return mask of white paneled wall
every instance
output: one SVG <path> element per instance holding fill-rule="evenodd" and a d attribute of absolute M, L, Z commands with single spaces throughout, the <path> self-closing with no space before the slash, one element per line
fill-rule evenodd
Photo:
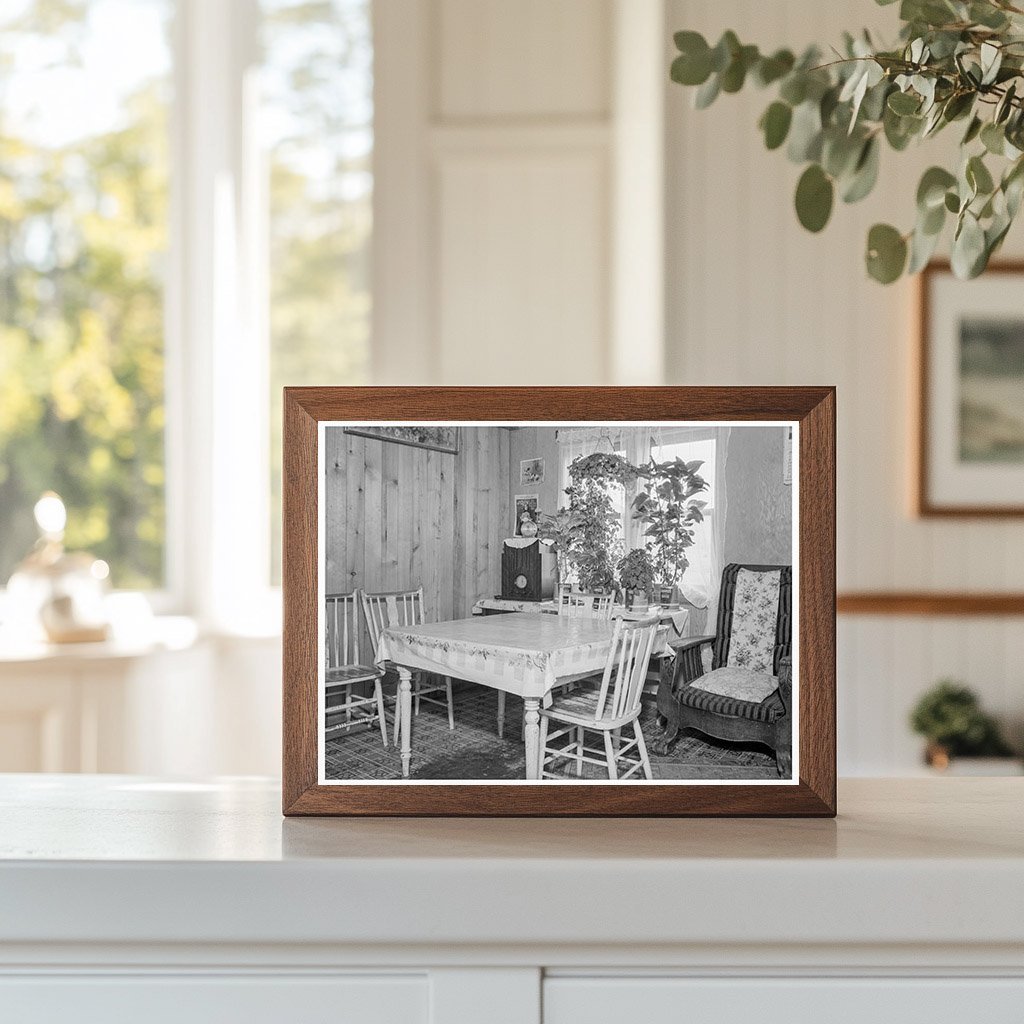
<path fill-rule="evenodd" d="M 662 304 L 660 290 L 635 287 L 638 261 L 650 267 L 649 280 L 661 277 L 660 124 L 661 82 L 651 72 L 659 66 L 663 30 L 663 0 L 378 0 L 374 10 L 377 51 L 374 378 L 385 383 L 506 384 L 516 383 L 587 384 L 610 382 L 615 369 L 627 364 L 635 381 L 657 382 L 661 372 Z M 623 309 L 642 325 L 644 353 L 640 361 L 621 358 Z M 625 18 L 643 60 L 624 60 L 615 50 Z M 632 237 L 630 260 L 615 262 L 616 238 Z"/>
<path fill-rule="evenodd" d="M 854 207 L 839 205 L 831 223 L 819 237 L 808 234 L 796 223 L 791 196 L 800 170 L 780 152 L 766 153 L 755 125 L 770 96 L 756 89 L 718 99 L 708 111 L 693 111 L 691 90 L 667 85 L 666 295 L 668 382 L 692 384 L 836 384 L 839 390 L 838 529 L 840 590 L 1021 590 L 1024 585 L 1024 522 L 931 522 L 914 519 L 909 511 L 913 286 L 909 281 L 884 289 L 865 277 L 862 256 L 867 228 L 881 219 L 910 228 L 917 180 L 924 167 L 943 158 L 954 138 L 934 140 L 907 154 L 885 153 L 879 192 Z M 1024 716 L 1024 619 L 920 619 L 842 617 L 839 624 L 840 768 L 845 773 L 901 773 L 915 768 L 921 744 L 906 728 L 907 713 L 921 691 L 944 675 L 959 677 L 977 689 L 991 708 L 1007 718 L 1019 740 Z M 866 0 L 779 0 L 771 5 L 745 0 L 668 0 L 668 29 L 692 28 L 716 39 L 726 27 L 765 47 L 836 41 L 842 29 L 881 28 L 875 38 L 893 38 L 894 8 L 880 9 Z M 1019 255 L 1024 249 L 1019 228 L 1008 238 L 1007 254 Z"/>

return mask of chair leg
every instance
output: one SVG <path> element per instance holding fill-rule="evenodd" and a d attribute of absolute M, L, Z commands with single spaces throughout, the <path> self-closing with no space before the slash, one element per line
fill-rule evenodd
<path fill-rule="evenodd" d="M 452 679 L 447 676 L 445 681 L 446 685 L 447 706 L 448 714 L 449 728 L 452 732 L 455 728 L 453 699 L 452 688 Z"/>
<path fill-rule="evenodd" d="M 400 722 L 401 718 L 400 709 L 400 688 L 396 690 L 395 714 L 393 730 L 393 743 L 397 748 L 399 744 L 400 732 Z"/>
<path fill-rule="evenodd" d="M 603 736 L 610 780 L 616 780 L 618 776 L 616 760 L 617 760 L 616 752 L 613 747 L 612 737 L 610 731 L 602 731 Z"/>
<path fill-rule="evenodd" d="M 653 777 L 647 749 L 640 725 L 639 720 L 635 719 L 633 723 L 633 727 L 634 733 L 637 743 L 638 752 L 642 761 L 643 771 L 646 779 L 651 780 Z"/>
<path fill-rule="evenodd" d="M 621 728 L 618 728 L 613 731 L 613 747 L 617 759 L 621 744 Z"/>
<path fill-rule="evenodd" d="M 378 714 L 379 726 L 384 747 L 388 748 L 387 726 L 385 712 L 385 707 L 382 687 L 380 679 L 376 679 L 374 685 L 375 695 Z"/>
<path fill-rule="evenodd" d="M 576 771 L 577 777 L 582 777 L 583 771 L 584 741 L 584 731 L 583 727 L 577 727 L 576 732 Z"/>
<path fill-rule="evenodd" d="M 505 719 L 505 712 L 506 696 L 505 691 L 499 689 L 497 701 L 497 735 L 499 739 L 503 738 Z"/>
<path fill-rule="evenodd" d="M 547 755 L 547 748 L 548 718 L 542 717 L 540 723 L 539 744 L 538 742 L 539 754 L 539 769 L 538 778 L 542 780 L 545 766 L 548 760 Z"/>
<path fill-rule="evenodd" d="M 423 677 L 421 673 L 416 675 L 414 687 L 414 714 L 418 716 L 420 712 L 420 692 L 423 682 Z"/>

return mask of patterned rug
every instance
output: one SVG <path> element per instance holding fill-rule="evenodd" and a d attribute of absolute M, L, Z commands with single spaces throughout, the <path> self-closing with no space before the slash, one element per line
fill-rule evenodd
<path fill-rule="evenodd" d="M 497 694 L 487 688 L 468 685 L 455 689 L 455 731 L 449 731 L 445 708 L 424 703 L 413 721 L 412 779 L 447 779 L 500 780 L 525 778 L 525 753 L 521 735 L 523 702 L 510 694 L 507 699 L 504 739 L 497 738 Z M 666 756 L 649 754 L 654 779 L 727 780 L 777 779 L 775 756 L 765 747 L 713 741 L 686 731 Z M 388 780 L 401 778 L 400 755 L 391 743 L 393 703 L 388 709 L 388 748 L 383 747 L 377 725 L 332 734 L 325 743 L 326 777 L 330 779 Z M 654 696 L 645 696 L 640 722 L 645 739 L 656 735 Z M 597 765 L 584 764 L 583 778 L 606 778 L 606 773 Z M 575 779 L 575 765 L 559 761 L 550 769 Z M 601 744 L 597 734 L 588 734 L 587 745 Z"/>

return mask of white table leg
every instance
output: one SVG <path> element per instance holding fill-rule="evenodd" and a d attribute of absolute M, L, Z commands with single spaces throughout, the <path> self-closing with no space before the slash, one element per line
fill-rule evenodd
<path fill-rule="evenodd" d="M 401 666 L 397 666 L 399 678 L 398 697 L 398 714 L 400 721 L 400 729 L 402 772 L 404 778 L 408 778 L 410 773 L 411 759 L 411 742 L 412 676 L 410 670 Z"/>
<path fill-rule="evenodd" d="M 526 769 L 526 779 L 535 780 L 540 778 L 539 755 L 539 748 L 540 718 L 539 714 L 540 700 L 536 698 L 525 698 L 525 714 L 524 718 Z"/>

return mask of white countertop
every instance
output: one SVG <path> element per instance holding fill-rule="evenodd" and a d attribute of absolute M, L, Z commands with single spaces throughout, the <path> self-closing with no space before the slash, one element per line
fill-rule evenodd
<path fill-rule="evenodd" d="M 244 778 L 182 783 L 125 776 L 0 776 L 0 942 L 325 942 L 340 945 L 483 945 L 592 943 L 679 944 L 920 943 L 1024 948 L 1024 781 L 1011 779 L 846 780 L 840 784 L 838 820 L 595 820 L 283 819 L 277 784 Z"/>

